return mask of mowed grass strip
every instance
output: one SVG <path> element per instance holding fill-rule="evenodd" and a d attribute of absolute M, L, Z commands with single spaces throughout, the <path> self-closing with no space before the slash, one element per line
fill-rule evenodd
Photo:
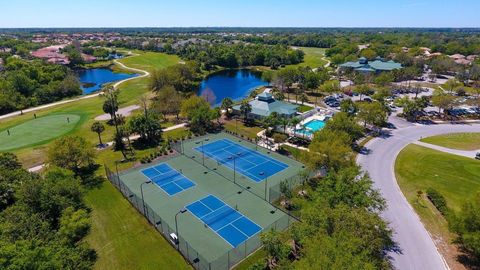
<path fill-rule="evenodd" d="M 77 127 L 68 134 L 81 136 L 93 144 L 98 143 L 98 136 L 90 130 L 90 126 L 95 122 L 94 118 L 99 115 L 104 114 L 102 107 L 104 100 L 102 96 L 80 100 L 37 111 L 36 110 L 37 117 L 41 117 L 53 114 L 78 114 L 84 117 Z M 149 82 L 149 77 L 143 77 L 128 81 L 119 85 L 119 107 L 124 107 L 139 103 L 139 98 L 150 93 L 148 88 Z M 125 58 L 118 61 L 123 62 L 128 60 L 129 64 L 125 63 L 128 66 L 143 65 L 151 60 L 152 64 L 147 70 L 161 69 L 179 62 L 179 57 L 160 53 L 145 53 L 139 55 Z M 44 162 L 45 151 L 51 140 L 33 144 L 22 148 L 10 149 L 13 153 L 17 155 L 24 166 L 29 167 Z M 0 125 L 2 130 L 7 127 L 12 127 L 24 123 L 33 119 L 33 112 L 0 120 Z M 105 141 L 111 140 L 113 136 L 114 130 L 113 126 L 106 125 L 106 129 L 102 136 Z M 144 59 L 150 57 L 154 58 L 154 60 Z"/>
<path fill-rule="evenodd" d="M 98 256 L 95 269 L 117 269 L 121 270 L 140 269 L 191 269 L 188 265 L 170 244 L 146 221 L 110 183 L 105 182 L 100 188 L 88 191 L 85 201 L 92 210 L 92 228 L 87 240 L 92 247 L 97 250 Z M 98 136 L 89 130 L 96 116 L 103 114 L 102 106 L 104 98 L 99 96 L 41 110 L 36 112 L 38 118 L 53 114 L 74 114 L 81 115 L 86 119 L 68 134 L 82 136 L 94 145 L 98 142 Z M 149 78 L 144 77 L 128 81 L 120 85 L 119 103 L 121 107 L 137 104 L 140 97 L 149 93 L 148 84 Z M 45 158 L 45 151 L 50 142 L 41 142 L 41 143 L 12 151 L 20 157 L 25 168 L 44 162 Z M 155 58 L 148 70 L 163 68 L 178 62 L 178 57 L 159 53 L 150 53 Z M 97 161 L 100 165 L 106 163 L 114 169 L 114 161 L 122 158 L 120 153 L 108 149 L 99 153 Z M 1 120 L 0 124 L 1 128 L 12 127 L 30 121 L 33 117 L 33 113 L 26 114 Z M 142 55 L 118 60 L 122 62 L 128 60 L 133 65 L 142 65 L 149 61 L 144 59 Z M 102 137 L 105 141 L 112 140 L 114 127 L 107 125 Z M 182 130 L 164 133 L 173 137 L 186 131 Z M 137 152 L 140 157 L 154 151 L 149 149 Z M 122 163 L 120 170 L 132 164 Z M 97 172 L 103 175 L 102 168 Z M 139 58 L 139 62 L 134 61 Z"/>
<path fill-rule="evenodd" d="M 420 217 L 422 222 L 432 237 L 435 241 L 437 246 L 449 265 L 453 269 L 466 269 L 461 264 L 457 257 L 462 254 L 454 244 L 456 235 L 449 230 L 448 222 L 445 218 L 431 202 L 426 195 L 426 189 L 430 187 L 438 191 L 446 198 L 447 204 L 454 212 L 458 212 L 464 203 L 469 200 L 478 192 L 480 192 L 480 162 L 475 160 L 455 155 L 445 153 L 413 144 L 411 144 L 401 151 L 396 161 L 395 170 L 398 183 L 402 191 L 410 204 L 415 210 Z M 422 194 L 417 192 L 422 190 Z"/>
<path fill-rule="evenodd" d="M 180 62 L 180 58 L 178 56 L 152 52 L 146 52 L 140 54 L 136 56 L 129 57 L 118 60 L 120 62 L 129 67 L 145 70 L 149 72 L 169 66 L 177 64 Z"/>
<path fill-rule="evenodd" d="M 87 205 L 92 206 L 92 229 L 87 239 L 91 247 L 95 249 L 98 255 L 98 259 L 95 265 L 95 269 L 172 269 L 191 269 L 180 254 L 147 222 L 111 184 L 107 180 L 97 189 L 88 191 L 86 198 Z"/>
<path fill-rule="evenodd" d="M 421 140 L 423 142 L 441 146 L 454 149 L 463 150 L 480 150 L 480 133 L 454 133 L 450 134 L 442 135 L 425 138 Z"/>
<path fill-rule="evenodd" d="M 288 66 L 297 67 L 305 67 L 307 66 L 311 68 L 317 68 L 322 67 L 327 64 L 327 62 L 324 58 L 326 49 L 322 48 L 304 47 L 298 47 L 298 49 L 302 50 L 305 54 L 304 58 L 304 62 L 294 65 L 290 65 Z"/>
<path fill-rule="evenodd" d="M 0 131 L 0 151 L 4 151 L 18 149 L 36 145 L 48 142 L 63 135 L 67 134 L 74 130 L 86 118 L 81 116 L 83 115 L 69 113 L 71 114 L 56 114 L 38 117 L 14 126 L 8 127 Z"/>
<path fill-rule="evenodd" d="M 396 161 L 395 168 L 398 183 L 406 197 L 411 203 L 415 201 L 417 197 L 417 191 L 421 191 L 425 192 L 427 188 L 434 188 L 446 198 L 449 207 L 456 211 L 460 209 L 464 202 L 472 199 L 476 193 L 480 192 L 480 161 L 446 153 L 441 152 L 416 145 L 410 145 L 401 151 Z"/>

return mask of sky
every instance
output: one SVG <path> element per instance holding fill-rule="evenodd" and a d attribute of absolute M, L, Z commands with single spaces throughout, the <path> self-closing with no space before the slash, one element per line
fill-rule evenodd
<path fill-rule="evenodd" d="M 51 27 L 480 27 L 480 0 L 309 0 L 162 0 L 0 0 L 0 28 Z"/>

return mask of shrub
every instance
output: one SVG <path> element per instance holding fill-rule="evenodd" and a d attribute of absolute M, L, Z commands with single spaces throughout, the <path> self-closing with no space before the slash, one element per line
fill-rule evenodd
<path fill-rule="evenodd" d="M 443 195 L 442 195 L 436 190 L 432 188 L 428 188 L 426 192 L 427 196 L 434 206 L 438 209 L 440 213 L 445 216 L 448 212 L 448 208 L 447 203 Z"/>
<path fill-rule="evenodd" d="M 286 141 L 288 137 L 286 136 L 288 135 L 277 133 L 276 132 L 273 136 L 274 142 L 277 143 L 281 143 Z"/>

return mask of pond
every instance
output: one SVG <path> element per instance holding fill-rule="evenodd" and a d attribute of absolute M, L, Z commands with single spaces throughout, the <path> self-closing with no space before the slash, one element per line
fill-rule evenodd
<path fill-rule="evenodd" d="M 81 87 L 84 94 L 88 94 L 92 93 L 101 89 L 105 84 L 115 82 L 134 77 L 139 76 L 136 74 L 118 73 L 106 68 L 97 68 L 93 69 L 88 69 L 76 71 L 82 86 Z"/>
<path fill-rule="evenodd" d="M 248 97 L 252 91 L 259 87 L 268 85 L 268 83 L 262 80 L 261 73 L 246 69 L 240 70 L 225 70 L 209 75 L 201 84 L 198 94 L 206 98 L 212 106 L 219 106 L 224 98 L 228 97 L 235 101 Z"/>

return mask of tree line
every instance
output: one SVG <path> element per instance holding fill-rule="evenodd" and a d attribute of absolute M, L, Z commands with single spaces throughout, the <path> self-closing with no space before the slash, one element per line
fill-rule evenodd
<path fill-rule="evenodd" d="M 79 81 L 72 71 L 66 67 L 59 65 L 45 63 L 38 60 L 28 61 L 13 57 L 8 57 L 5 62 L 4 70 L 0 72 L 0 114 L 5 114 L 17 110 L 21 110 L 30 107 L 57 101 L 67 97 L 70 97 L 82 94 Z"/>
<path fill-rule="evenodd" d="M 84 241 L 91 228 L 90 215 L 90 209 L 85 205 L 84 194 L 86 190 L 95 186 L 102 181 L 93 174 L 97 167 L 93 160 L 95 155 L 90 145 L 83 139 L 79 137 L 65 137 L 54 142 L 48 151 L 48 168 L 41 174 L 31 173 L 23 169 L 16 156 L 10 153 L 0 153 L 0 255 L 0 269 L 92 269 L 97 257 L 96 252 Z"/>
<path fill-rule="evenodd" d="M 281 66 L 300 63 L 303 62 L 304 53 L 300 50 L 294 50 L 282 45 L 271 46 L 260 44 L 251 44 L 239 43 L 237 44 L 191 44 L 177 48 L 173 51 L 184 59 L 191 60 L 196 60 L 202 63 L 205 69 L 209 70 L 215 66 L 219 66 L 227 68 L 232 68 L 252 66 L 267 66 L 276 69 Z"/>
<path fill-rule="evenodd" d="M 299 217 L 301 221 L 295 223 L 285 232 L 270 231 L 262 234 L 261 238 L 266 256 L 250 267 L 252 269 L 392 269 L 385 251 L 394 250 L 395 244 L 392 239 L 392 232 L 386 223 L 380 216 L 381 211 L 385 209 L 385 202 L 378 191 L 372 187 L 372 181 L 369 176 L 361 172 L 359 167 L 354 162 L 355 155 L 353 149 L 357 140 L 363 136 L 363 129 L 353 117 L 341 111 L 331 121 L 327 122 L 326 127 L 317 133 L 309 147 L 309 151 L 304 153 L 302 158 L 310 170 L 316 171 L 321 168 L 328 173 L 323 177 L 317 176 L 307 180 L 303 185 L 291 191 L 283 190 L 282 200 L 291 212 Z"/>

